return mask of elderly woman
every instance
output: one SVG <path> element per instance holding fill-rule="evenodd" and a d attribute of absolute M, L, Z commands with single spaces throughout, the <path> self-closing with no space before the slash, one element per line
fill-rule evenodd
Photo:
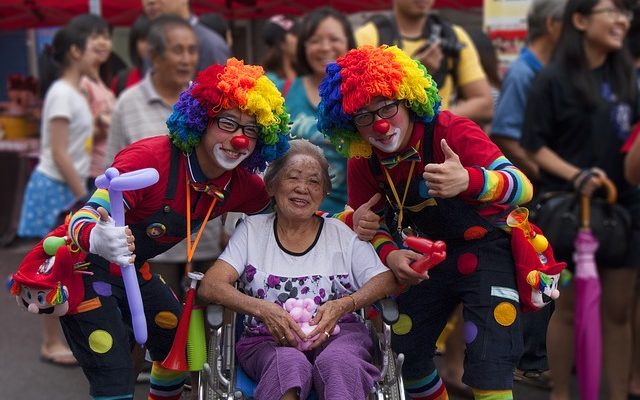
<path fill-rule="evenodd" d="M 358 239 L 348 227 L 335 219 L 324 219 L 314 215 L 330 188 L 328 163 L 319 147 L 302 140 L 293 140 L 288 154 L 268 166 L 265 178 L 266 186 L 275 204 L 275 213 L 251 216 L 236 228 L 227 248 L 204 277 L 199 290 L 200 297 L 246 314 L 245 329 L 236 347 L 239 362 L 248 375 L 257 381 L 256 399 L 285 399 L 306 398 L 313 384 L 321 399 L 365 399 L 379 373 L 371 363 L 369 349 L 372 344 L 366 327 L 352 312 L 392 292 L 396 287 L 393 275 L 380 261 L 371 245 Z M 310 299 L 319 307 L 311 323 L 315 329 L 306 336 L 283 305 L 289 298 Z M 320 334 L 306 353 L 295 348 L 299 339 L 311 338 Z M 232 285 L 240 280 L 240 292 Z"/>

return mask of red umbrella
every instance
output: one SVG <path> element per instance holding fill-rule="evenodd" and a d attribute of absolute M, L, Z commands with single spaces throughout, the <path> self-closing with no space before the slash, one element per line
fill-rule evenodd
<path fill-rule="evenodd" d="M 598 248 L 599 242 L 592 233 L 590 227 L 590 198 L 586 196 L 581 196 L 581 227 L 575 240 L 574 260 L 576 264 L 574 277 L 575 287 L 575 309 L 574 324 L 576 368 L 580 398 L 584 400 L 597 400 L 599 396 L 600 380 L 602 361 L 602 349 L 600 305 L 601 288 L 595 260 L 595 254 Z M 616 188 L 610 180 L 604 179 L 604 185 L 607 190 L 609 203 L 614 203 L 617 196 Z"/>

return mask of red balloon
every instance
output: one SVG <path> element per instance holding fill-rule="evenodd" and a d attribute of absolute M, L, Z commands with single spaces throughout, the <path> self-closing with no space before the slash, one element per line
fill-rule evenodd
<path fill-rule="evenodd" d="M 234 148 L 239 149 L 244 149 L 248 148 L 249 144 L 249 138 L 243 135 L 236 135 L 238 136 L 234 136 L 231 140 L 231 144 Z"/>
<path fill-rule="evenodd" d="M 388 121 L 384 119 L 380 119 L 376 121 L 375 121 L 373 125 L 374 130 L 379 133 L 383 134 L 388 132 L 390 125 Z"/>

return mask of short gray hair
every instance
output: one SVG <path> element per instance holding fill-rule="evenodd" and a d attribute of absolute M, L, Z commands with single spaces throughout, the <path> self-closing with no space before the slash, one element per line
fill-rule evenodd
<path fill-rule="evenodd" d="M 150 53 L 157 55 L 162 55 L 166 52 L 167 33 L 172 29 L 178 27 L 182 27 L 193 32 L 193 29 L 189 22 L 180 17 L 173 15 L 162 15 L 152 21 L 150 25 L 147 41 Z"/>
<path fill-rule="evenodd" d="M 528 33 L 528 40 L 529 42 L 547 34 L 546 22 L 549 17 L 556 20 L 562 20 L 566 3 L 566 0 L 533 0 L 530 7 L 527 17 Z"/>
<path fill-rule="evenodd" d="M 265 173 L 264 177 L 265 185 L 269 188 L 274 188 L 279 184 L 282 174 L 290 159 L 297 155 L 304 155 L 309 156 L 317 161 L 320 164 L 323 189 L 324 194 L 328 194 L 331 190 L 331 181 L 329 173 L 329 164 L 321 148 L 305 139 L 297 139 L 289 141 L 290 148 L 285 155 L 270 163 Z"/>

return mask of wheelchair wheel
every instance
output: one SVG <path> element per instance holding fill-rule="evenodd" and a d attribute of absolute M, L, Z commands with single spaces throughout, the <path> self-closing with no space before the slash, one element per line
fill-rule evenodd
<path fill-rule="evenodd" d="M 401 382 L 399 378 L 399 371 L 397 371 L 396 356 L 394 352 L 390 351 L 389 354 L 390 358 L 388 368 L 387 376 L 384 389 L 384 398 L 387 400 L 404 400 L 404 396 L 403 389 Z"/>

